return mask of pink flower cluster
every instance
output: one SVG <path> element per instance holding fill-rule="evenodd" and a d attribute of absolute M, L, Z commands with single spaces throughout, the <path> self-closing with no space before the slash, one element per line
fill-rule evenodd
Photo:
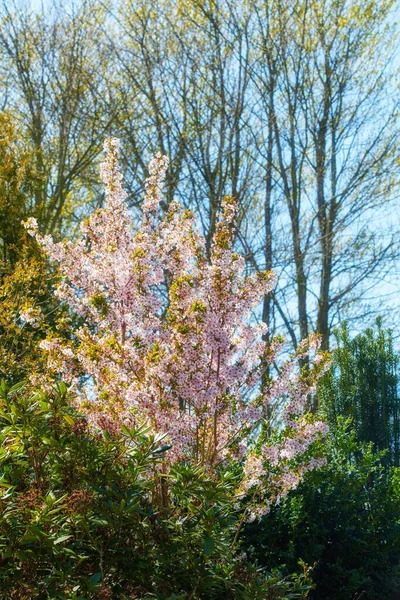
<path fill-rule="evenodd" d="M 39 328 L 42 320 L 42 315 L 41 311 L 39 307 L 29 307 L 24 310 L 20 311 L 19 316 L 22 324 L 28 324 L 35 329 Z"/>
<path fill-rule="evenodd" d="M 172 447 L 168 460 L 192 459 L 204 465 L 214 466 L 234 452 L 238 455 L 247 452 L 245 439 L 264 418 L 268 403 L 282 397 L 290 399 L 284 417 L 288 435 L 282 445 L 256 457 L 250 451 L 245 468 L 248 489 L 259 480 L 267 458 L 273 466 L 277 461 L 287 464 L 296 456 L 304 453 L 312 440 L 323 432 L 322 424 L 302 422 L 310 388 L 296 368 L 297 358 L 289 361 L 278 378 L 261 394 L 259 388 L 260 377 L 267 363 L 274 362 L 280 344 L 268 346 L 262 340 L 266 326 L 254 322 L 253 311 L 275 285 L 275 275 L 269 272 L 244 277 L 244 261 L 233 249 L 236 204 L 233 198 L 224 198 L 221 215 L 212 244 L 211 259 L 207 259 L 205 240 L 198 232 L 193 214 L 172 201 L 165 213 L 160 210 L 161 189 L 168 163 L 167 158 L 157 155 L 150 164 L 140 226 L 135 230 L 126 202 L 118 162 L 118 140 L 110 139 L 105 143 L 106 159 L 101 168 L 101 174 L 106 190 L 106 203 L 81 225 L 82 236 L 78 242 L 54 243 L 50 237 L 39 235 L 37 224 L 31 219 L 26 226 L 53 259 L 59 263 L 63 281 L 57 291 L 58 296 L 69 304 L 85 323 L 76 333 L 76 340 L 67 345 L 58 339 L 47 340 L 42 345 L 48 350 L 51 367 L 70 380 L 84 372 L 95 385 L 86 396 L 82 395 L 82 404 L 94 423 L 149 423 L 157 433 L 166 434 Z M 292 486 L 289 472 L 281 489 Z M 314 340 L 300 351 L 308 352 Z"/>

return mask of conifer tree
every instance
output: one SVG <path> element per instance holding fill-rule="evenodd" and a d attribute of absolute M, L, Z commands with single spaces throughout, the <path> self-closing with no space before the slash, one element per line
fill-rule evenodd
<path fill-rule="evenodd" d="M 384 329 L 381 319 L 377 319 L 375 329 L 369 328 L 352 339 L 346 325 L 336 332 L 337 347 L 333 354 L 334 359 L 331 371 L 326 374 L 319 387 L 319 396 L 330 423 L 335 426 L 339 417 L 351 417 L 358 437 L 359 441 L 373 442 L 376 451 L 387 450 L 386 456 L 383 458 L 384 464 L 398 466 L 400 441 L 399 412 L 400 405 L 398 369 L 399 356 L 394 352 L 392 333 L 389 329 Z"/>

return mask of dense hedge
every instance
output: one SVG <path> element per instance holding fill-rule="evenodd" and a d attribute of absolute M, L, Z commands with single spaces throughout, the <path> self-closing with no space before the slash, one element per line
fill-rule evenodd
<path fill-rule="evenodd" d="M 390 600 L 394 591 L 400 591 L 400 471 L 395 468 L 386 471 L 381 465 L 380 456 L 374 453 L 371 446 L 357 442 L 355 432 L 347 424 L 339 422 L 339 426 L 331 432 L 328 442 L 328 465 L 322 469 L 308 474 L 303 483 L 259 523 L 249 525 L 246 529 L 246 546 L 250 554 L 262 564 L 270 568 L 279 564 L 286 564 L 288 572 L 294 569 L 300 556 L 307 564 L 315 565 L 313 578 L 317 588 L 310 594 L 313 600 Z"/>

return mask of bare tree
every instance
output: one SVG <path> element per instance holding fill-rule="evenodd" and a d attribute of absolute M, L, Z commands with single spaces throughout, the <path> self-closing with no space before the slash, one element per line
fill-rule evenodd
<path fill-rule="evenodd" d="M 109 40 L 121 76 L 117 93 L 125 102 L 120 124 L 127 154 L 134 157 L 130 191 L 133 203 L 137 202 L 137 180 L 144 178 L 146 158 L 157 150 L 170 155 L 171 165 L 166 193 L 167 203 L 177 195 L 186 207 L 195 208 L 210 246 L 222 197 L 233 194 L 241 203 L 243 216 L 252 201 L 253 190 L 259 185 L 254 169 L 255 164 L 248 147 L 252 144 L 250 97 L 248 93 L 249 77 L 249 40 L 248 17 L 236 22 L 222 5 L 215 8 L 213 4 L 194 2 L 184 8 L 159 2 L 156 10 L 150 2 L 133 3 L 128 0 L 119 3 L 119 11 L 113 6 L 110 13 L 119 35 L 109 34 Z"/>
<path fill-rule="evenodd" d="M 331 328 L 337 316 L 357 298 L 360 302 L 373 277 L 376 281 L 387 266 L 395 241 L 391 235 L 383 244 L 379 242 L 380 234 L 368 223 L 372 214 L 389 208 L 396 194 L 398 154 L 398 102 L 391 97 L 394 75 L 391 66 L 395 35 L 386 25 L 391 3 L 381 2 L 365 5 L 357 1 L 319 2 L 314 1 L 263 3 L 258 6 L 260 60 L 251 73 L 256 86 L 264 98 L 262 117 L 267 131 L 273 130 L 273 150 L 271 154 L 275 202 L 286 205 L 286 224 L 291 240 L 282 280 L 294 283 L 295 294 L 283 300 L 286 304 L 298 306 L 296 318 L 286 323 L 293 341 L 297 319 L 299 338 L 305 338 L 312 329 L 322 334 L 324 348 L 328 348 Z M 270 236 L 266 227 L 266 239 Z"/>
<path fill-rule="evenodd" d="M 107 102 L 104 92 L 105 75 L 109 66 L 100 36 L 100 28 L 102 8 L 95 2 L 86 0 L 70 12 L 55 4 L 47 14 L 36 13 L 25 5 L 3 2 L 2 9 L 3 19 L 0 31 L 0 48 L 4 61 L 4 67 L 9 72 L 8 105 L 19 117 L 35 150 L 37 171 L 42 175 L 42 187 L 36 191 L 36 207 L 40 212 L 40 220 L 47 233 L 51 233 L 59 229 L 64 218 L 70 224 L 80 206 L 71 202 L 71 191 L 77 189 L 83 203 L 89 199 L 89 192 L 84 180 L 90 179 L 94 160 L 101 150 L 103 140 L 115 118 L 116 107 Z"/>
<path fill-rule="evenodd" d="M 271 329 L 267 339 L 284 326 L 293 347 L 315 330 L 322 334 L 324 348 L 328 348 L 332 326 L 346 315 L 364 319 L 378 307 L 367 303 L 367 295 L 390 268 L 397 242 L 386 222 L 380 230 L 373 221 L 389 211 L 396 196 L 398 153 L 398 104 L 395 92 L 397 77 L 392 61 L 397 33 L 388 23 L 393 0 L 373 0 L 367 4 L 359 0 L 253 0 L 249 2 L 211 0 L 180 3 L 121 0 L 84 0 L 70 10 L 56 6 L 42 14 L 3 1 L 0 48 L 4 60 L 0 80 L 3 97 L 29 135 L 43 183 L 34 190 L 48 232 L 72 225 L 76 214 L 101 201 L 93 169 L 104 138 L 111 133 L 123 137 L 128 191 L 132 207 L 139 205 L 147 161 L 157 150 L 169 155 L 171 162 L 166 189 L 166 207 L 175 196 L 197 213 L 210 245 L 222 196 L 236 196 L 240 206 L 240 225 L 237 232 L 238 244 L 245 252 L 249 269 L 274 269 L 280 278 L 275 294 L 265 299 L 261 316 Z"/>

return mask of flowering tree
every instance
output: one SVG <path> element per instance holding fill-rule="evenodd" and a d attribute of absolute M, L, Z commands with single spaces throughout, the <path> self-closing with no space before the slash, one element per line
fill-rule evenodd
<path fill-rule="evenodd" d="M 325 429 L 325 425 L 309 418 L 306 413 L 307 399 L 325 362 L 324 355 L 316 353 L 315 360 L 306 374 L 297 369 L 299 355 L 291 358 L 282 368 L 279 376 L 261 389 L 259 383 L 267 365 L 274 361 L 282 344 L 277 340 L 268 345 L 262 340 L 266 326 L 255 322 L 252 312 L 274 285 L 275 277 L 270 271 L 244 277 L 245 261 L 233 249 L 236 204 L 233 198 L 225 198 L 208 261 L 204 239 L 197 230 L 193 214 L 172 201 L 165 213 L 160 210 L 161 188 L 169 161 L 158 154 L 150 164 L 140 223 L 135 232 L 126 202 L 117 162 L 119 141 L 111 139 L 104 144 L 107 156 L 100 173 L 106 187 L 106 203 L 81 225 L 82 238 L 76 243 L 56 243 L 48 236 L 41 236 L 33 218 L 26 225 L 52 259 L 59 263 L 63 280 L 56 293 L 80 315 L 85 324 L 76 333 L 75 339 L 67 344 L 56 338 L 48 339 L 41 345 L 48 351 L 49 366 L 71 382 L 83 373 L 90 376 L 94 386 L 86 396 L 82 391 L 81 404 L 91 420 L 103 429 L 113 430 L 120 425 L 149 424 L 155 431 L 166 435 L 171 448 L 167 455 L 169 461 L 191 460 L 213 469 L 229 456 L 246 457 L 242 493 L 261 488 L 267 476 L 270 493 L 262 496 L 259 511 L 267 509 L 272 497 L 276 499 L 297 483 L 304 472 L 320 463 L 306 454 L 310 445 Z M 272 446 L 268 441 L 249 451 L 247 442 L 263 421 L 268 404 L 280 398 L 287 399 L 280 438 Z M 318 341 L 315 337 L 301 345 L 298 355 L 317 351 Z"/>

